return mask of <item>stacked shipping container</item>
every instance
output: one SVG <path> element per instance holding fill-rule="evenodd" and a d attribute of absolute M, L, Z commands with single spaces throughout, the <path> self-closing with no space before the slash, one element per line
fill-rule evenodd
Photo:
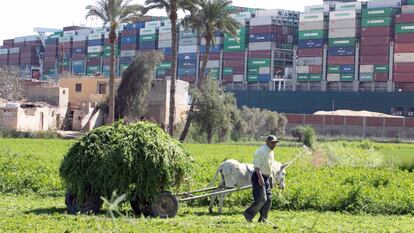
<path fill-rule="evenodd" d="M 227 33 L 224 38 L 223 57 L 222 80 L 225 83 L 238 83 L 243 82 L 244 78 L 245 66 L 245 51 L 247 43 L 247 31 L 245 27 L 243 27 L 238 30 L 238 34 L 235 38 Z"/>
<path fill-rule="evenodd" d="M 414 19 L 414 12 L 409 14 L 401 14 L 396 16 L 395 35 L 395 42 L 394 65 L 394 82 L 399 83 L 414 83 Z"/>
<path fill-rule="evenodd" d="M 179 39 L 178 59 L 177 64 L 177 76 L 179 79 L 187 81 L 191 83 L 195 83 L 197 79 L 198 59 L 198 52 L 200 41 L 199 37 L 197 32 L 189 31 L 185 30 L 184 28 L 180 28 Z"/>
<path fill-rule="evenodd" d="M 93 32 L 95 33 L 89 35 L 87 45 L 88 45 L 87 50 L 86 71 L 86 75 L 94 75 L 101 74 L 102 70 L 102 66 L 101 59 L 103 52 L 103 47 L 104 43 L 103 36 L 102 32 Z"/>
<path fill-rule="evenodd" d="M 163 21 L 163 26 L 159 28 L 158 47 L 160 51 L 164 54 L 164 58 L 161 64 L 157 66 L 156 74 L 156 78 L 161 79 L 171 78 L 172 72 L 172 63 L 173 59 L 172 54 L 172 40 L 171 25 L 170 21 Z M 178 32 L 177 35 L 178 37 Z"/>
<path fill-rule="evenodd" d="M 122 33 L 120 37 L 120 44 L 119 67 L 119 75 L 121 76 L 122 74 L 129 65 L 132 62 L 136 55 L 138 51 L 139 47 L 139 38 L 140 30 L 144 28 L 146 23 L 142 22 L 138 22 L 138 23 L 129 24 L 124 27 Z"/>
<path fill-rule="evenodd" d="M 214 38 L 214 46 L 212 43 L 210 46 L 209 57 L 206 68 L 206 75 L 211 78 L 215 80 L 218 80 L 220 76 L 220 63 L 221 61 L 220 54 L 223 48 L 224 39 L 224 35 L 220 32 L 216 32 L 213 34 Z M 202 35 L 200 49 L 200 53 L 199 57 L 200 63 L 199 67 L 201 68 L 203 64 L 203 58 L 206 52 L 206 42 L 205 37 L 204 39 Z"/>

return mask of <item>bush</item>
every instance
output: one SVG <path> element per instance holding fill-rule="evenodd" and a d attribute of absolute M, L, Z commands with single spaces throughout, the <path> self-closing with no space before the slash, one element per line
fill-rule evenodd
<path fill-rule="evenodd" d="M 71 147 L 61 163 L 60 172 L 69 192 L 74 193 L 79 200 L 83 200 L 87 196 L 102 196 L 109 199 L 113 191 L 124 194 L 130 198 L 144 201 L 153 202 L 161 192 L 173 188 L 179 187 L 190 170 L 191 158 L 179 143 L 154 124 L 145 122 L 126 125 L 120 122 L 114 125 L 97 128 L 83 137 Z"/>
<path fill-rule="evenodd" d="M 315 149 L 316 139 L 316 135 L 315 131 L 312 127 L 308 126 L 299 126 L 291 130 L 291 132 L 293 137 L 297 138 L 299 142 L 301 142 L 308 147 L 313 149 L 314 147 Z"/>
<path fill-rule="evenodd" d="M 0 129 L 0 138 L 34 138 L 51 139 L 55 139 L 60 137 L 58 133 L 54 131 L 51 130 L 47 131 L 40 131 L 26 132 L 20 131 L 13 129 Z"/>

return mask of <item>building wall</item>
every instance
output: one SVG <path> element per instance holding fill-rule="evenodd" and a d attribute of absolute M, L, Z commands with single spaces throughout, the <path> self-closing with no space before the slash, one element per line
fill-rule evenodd
<path fill-rule="evenodd" d="M 64 88 L 68 88 L 69 92 L 69 102 L 79 102 L 83 101 L 92 102 L 100 102 L 104 101 L 108 95 L 109 91 L 109 79 L 107 78 L 83 77 L 79 78 L 61 78 L 59 81 L 59 86 Z M 98 84 L 106 84 L 107 86 L 106 90 L 106 94 L 98 94 Z M 79 93 L 75 89 L 77 83 L 82 85 L 81 91 Z"/>
<path fill-rule="evenodd" d="M 0 109 L 0 129 L 17 129 L 17 117 L 18 113 L 17 109 L 8 109 L 3 107 L 1 108 Z"/>

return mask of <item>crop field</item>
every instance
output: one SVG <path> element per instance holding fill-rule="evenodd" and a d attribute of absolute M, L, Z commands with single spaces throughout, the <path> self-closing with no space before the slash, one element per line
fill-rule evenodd
<path fill-rule="evenodd" d="M 287 142 L 276 148 L 275 156 L 278 161 L 285 162 L 297 158 L 296 162 L 287 170 L 286 190 L 273 189 L 273 204 L 269 219 L 279 226 L 279 232 L 412 232 L 414 223 L 414 172 L 414 144 L 383 144 L 366 141 L 360 142 L 351 142 L 337 141 L 320 143 L 314 151 L 310 152 Z M 250 191 L 235 193 L 226 198 L 224 211 L 222 215 L 207 213 L 208 199 L 180 205 L 178 216 L 173 219 L 155 219 L 133 218 L 129 205 L 125 204 L 119 207 L 123 215 L 112 219 L 108 214 L 108 208 L 104 208 L 100 214 L 94 216 L 78 215 L 67 215 L 64 200 L 65 189 L 59 177 L 58 170 L 63 156 L 74 141 L 37 139 L 0 139 L 0 232 L 216 232 L 266 232 L 274 230 L 270 225 L 254 223 L 246 223 L 241 213 L 252 201 Z M 251 162 L 253 153 L 258 145 L 215 145 L 187 144 L 187 148 L 194 157 L 194 173 L 182 190 L 191 190 L 207 186 L 220 163 L 226 159 L 236 159 L 243 162 Z"/>

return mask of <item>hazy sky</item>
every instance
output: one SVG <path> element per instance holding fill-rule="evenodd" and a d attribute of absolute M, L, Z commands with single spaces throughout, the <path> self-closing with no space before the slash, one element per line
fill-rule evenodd
<path fill-rule="evenodd" d="M 10 39 L 19 36 L 34 35 L 33 27 L 41 27 L 61 29 L 64 26 L 76 25 L 101 26 L 99 21 L 89 19 L 85 21 L 85 6 L 89 4 L 93 4 L 96 0 L 40 0 L 36 1 L 32 0 L 14 0 L 10 1 L 1 1 L 0 26 L 0 45 L 4 39 Z M 233 5 L 247 7 L 270 9 L 283 9 L 303 11 L 305 5 L 311 5 L 322 4 L 322 0 L 233 0 Z M 163 15 L 163 11 L 151 12 L 152 15 Z M 136 2 L 143 4 L 145 0 L 136 0 Z"/>

